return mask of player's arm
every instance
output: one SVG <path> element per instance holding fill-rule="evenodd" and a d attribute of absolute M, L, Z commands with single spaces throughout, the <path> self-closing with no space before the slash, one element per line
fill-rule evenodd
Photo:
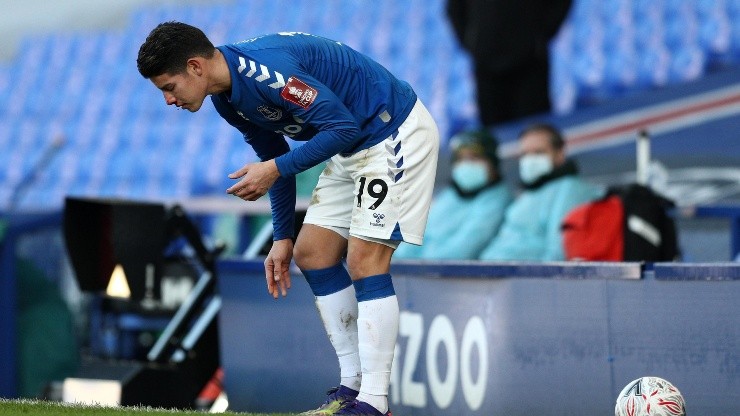
<path fill-rule="evenodd" d="M 291 281 L 289 269 L 293 250 L 296 192 L 295 176 L 284 176 L 279 176 L 269 189 L 273 222 L 273 244 L 264 262 L 266 281 L 268 293 L 277 299 L 280 294 L 287 297 L 287 290 L 291 285 Z M 290 150 L 283 136 L 276 138 L 262 131 L 255 131 L 250 135 L 246 133 L 245 138 L 255 150 L 260 159 L 274 164 L 275 155 L 284 154 Z"/>
<path fill-rule="evenodd" d="M 275 158 L 290 151 L 288 144 L 282 136 L 276 133 L 263 130 L 238 115 L 228 103 L 224 102 L 222 97 L 213 95 L 212 99 L 214 106 L 221 116 L 230 124 L 235 127 L 244 135 L 245 141 L 251 145 L 262 162 L 269 165 Z M 294 225 L 296 194 L 295 176 L 277 173 L 277 179 L 269 187 L 268 191 L 271 204 L 273 222 L 274 228 L 273 239 L 278 240 L 294 237 Z M 247 164 L 245 168 L 256 165 L 254 164 Z"/>
<path fill-rule="evenodd" d="M 281 293 L 284 297 L 291 285 L 289 268 L 292 257 L 294 230 L 296 190 L 294 176 L 279 176 L 269 189 L 273 223 L 273 245 L 264 262 L 266 281 L 268 293 L 277 299 Z M 289 146 L 283 137 L 275 133 L 259 129 L 236 113 L 231 106 L 224 102 L 222 97 L 212 96 L 212 100 L 216 109 L 223 118 L 242 133 L 245 139 L 254 149 L 261 161 L 274 161 L 274 157 L 289 151 Z"/>
<path fill-rule="evenodd" d="M 284 88 L 275 102 L 285 108 L 295 117 L 303 121 L 312 127 L 316 134 L 303 145 L 275 159 L 280 173 L 294 175 L 310 168 L 342 152 L 348 152 L 356 147 L 363 138 L 360 134 L 360 127 L 351 112 L 331 90 L 310 76 L 303 74 L 294 76 L 314 91 L 314 100 L 302 103 L 296 102 Z"/>

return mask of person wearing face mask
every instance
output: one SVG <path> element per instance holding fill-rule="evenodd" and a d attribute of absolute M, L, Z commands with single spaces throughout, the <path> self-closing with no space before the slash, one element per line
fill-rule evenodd
<path fill-rule="evenodd" d="M 476 259 L 486 245 L 497 232 L 503 220 L 505 209 L 512 199 L 512 194 L 502 179 L 499 169 L 499 160 L 497 154 L 497 140 L 486 130 L 472 130 L 457 134 L 450 139 L 450 148 L 452 156 L 450 183 L 437 194 L 431 207 L 423 246 L 403 244 L 396 251 L 394 258 L 401 259 L 444 259 L 465 260 Z"/>
<path fill-rule="evenodd" d="M 518 260 L 528 260 L 555 261 L 564 260 L 561 229 L 561 222 L 565 215 L 576 206 L 599 197 L 601 193 L 598 188 L 586 182 L 579 177 L 576 163 L 565 156 L 565 142 L 559 131 L 553 126 L 546 124 L 535 124 L 524 129 L 519 136 L 520 154 L 519 169 L 522 191 L 507 209 L 503 223 L 499 232 L 481 254 L 480 259 L 491 261 Z"/>

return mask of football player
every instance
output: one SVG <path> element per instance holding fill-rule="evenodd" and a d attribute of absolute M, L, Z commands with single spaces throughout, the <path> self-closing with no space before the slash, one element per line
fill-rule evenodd
<path fill-rule="evenodd" d="M 342 43 L 304 33 L 277 33 L 215 47 L 200 29 L 180 22 L 165 22 L 154 28 L 140 48 L 137 60 L 139 72 L 162 91 L 166 104 L 197 112 L 208 95 L 220 116 L 244 135 L 245 141 L 254 148 L 261 162 L 249 163 L 228 176 L 236 181 L 226 192 L 250 202 L 269 192 L 274 226 L 273 245 L 264 262 L 268 292 L 274 297 L 285 296 L 290 285 L 289 265 L 292 258 L 303 273 L 315 297 L 317 307 L 340 364 L 340 385 L 330 390 L 322 406 L 306 414 L 329 415 L 390 415 L 387 398 L 391 368 L 398 331 L 399 308 L 390 273 L 390 258 L 401 241 L 421 245 L 433 190 L 439 142 L 436 124 L 411 87 L 371 59 Z M 295 175 L 328 159 L 327 165 L 318 181 L 300 231 L 294 244 Z M 286 137 L 306 143 L 290 150 Z"/>

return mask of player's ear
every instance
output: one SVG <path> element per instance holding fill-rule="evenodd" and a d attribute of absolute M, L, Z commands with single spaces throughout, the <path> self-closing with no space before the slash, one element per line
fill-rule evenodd
<path fill-rule="evenodd" d="M 188 58 L 187 65 L 188 70 L 192 71 L 194 74 L 199 76 L 203 74 L 203 63 L 200 57 L 193 57 L 189 59 Z"/>

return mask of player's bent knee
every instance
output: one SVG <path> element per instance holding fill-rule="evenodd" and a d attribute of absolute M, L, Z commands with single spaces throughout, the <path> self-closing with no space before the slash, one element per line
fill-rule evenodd
<path fill-rule="evenodd" d="M 332 266 L 341 261 L 345 251 L 343 247 L 333 245 L 329 243 L 325 244 L 321 244 L 310 240 L 300 240 L 294 247 L 293 252 L 293 258 L 298 268 L 302 270 L 308 270 L 321 269 Z"/>
<path fill-rule="evenodd" d="M 295 244 L 293 251 L 293 258 L 298 268 L 304 270 L 310 269 L 314 269 L 317 267 L 312 267 L 316 260 L 313 255 L 313 249 L 304 244 Z"/>
<path fill-rule="evenodd" d="M 380 244 L 365 241 L 359 244 L 352 244 L 348 251 L 347 262 L 348 270 L 353 280 L 355 280 L 373 275 L 388 273 L 390 268 L 390 260 L 393 252 L 393 248 Z"/>

